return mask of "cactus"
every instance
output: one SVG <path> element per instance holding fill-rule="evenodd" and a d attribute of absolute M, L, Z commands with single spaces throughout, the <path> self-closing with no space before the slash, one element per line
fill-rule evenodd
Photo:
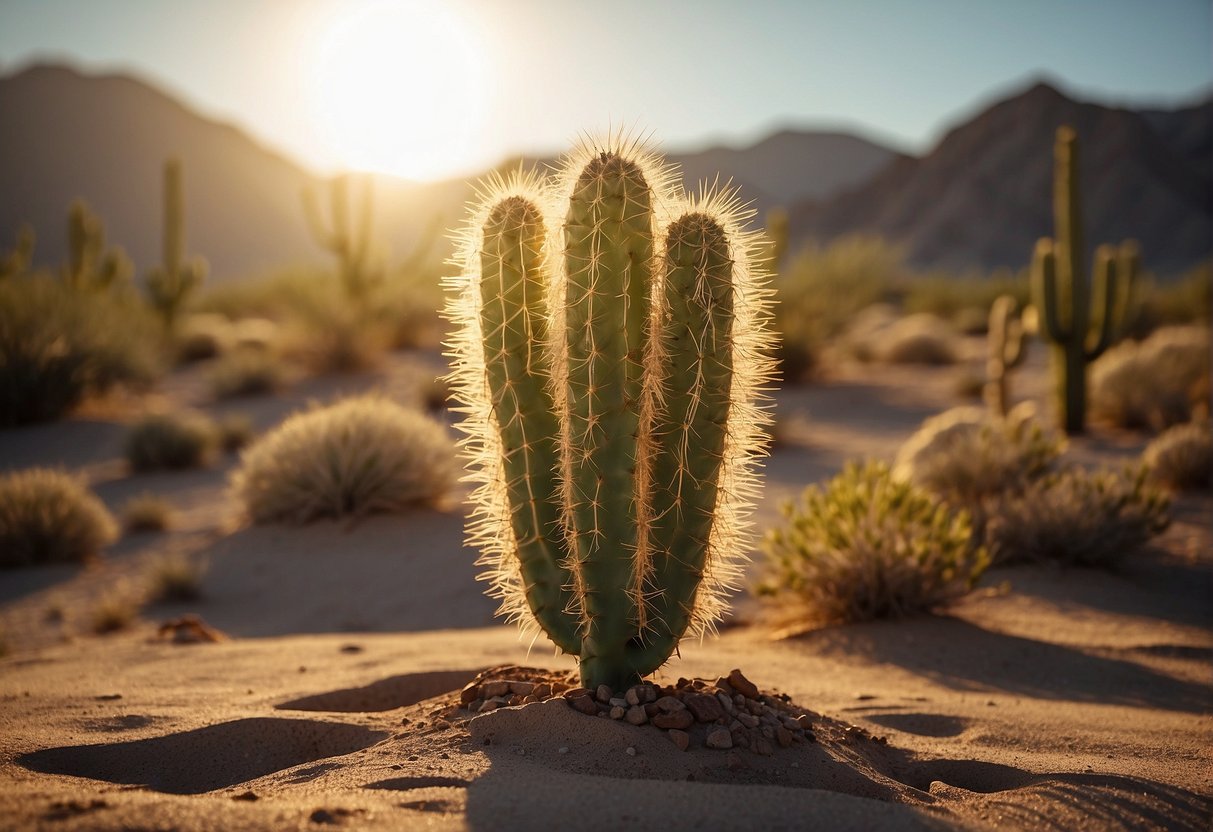
<path fill-rule="evenodd" d="M 357 302 L 364 302 L 371 290 L 382 278 L 381 268 L 372 264 L 372 231 L 374 224 L 374 196 L 373 183 L 370 179 L 363 180 L 358 217 L 352 222 L 350 212 L 350 175 L 340 175 L 331 180 L 328 185 L 331 224 L 326 226 L 319 207 L 316 192 L 306 188 L 303 198 L 306 217 L 318 243 L 337 258 L 339 275 L 343 287 L 348 297 Z"/>
<path fill-rule="evenodd" d="M 1009 390 L 1009 372 L 1022 364 L 1027 352 L 1027 344 L 1025 328 L 1020 317 L 1015 314 L 1017 303 L 1014 297 L 1002 294 L 993 302 L 989 315 L 988 337 L 987 379 L 984 388 L 984 399 L 991 413 L 1004 418 L 1008 412 Z"/>
<path fill-rule="evenodd" d="M 132 269 L 131 261 L 120 246 L 106 247 L 104 225 L 83 200 L 78 199 L 73 201 L 69 209 L 68 226 L 69 260 L 62 272 L 62 278 L 69 287 L 78 290 L 104 291 L 113 286 L 124 284 L 130 280 Z"/>
<path fill-rule="evenodd" d="M 0 280 L 10 277 L 18 276 L 27 272 L 32 262 L 33 254 L 36 242 L 36 234 L 30 225 L 23 223 L 18 230 L 15 247 L 7 252 L 0 252 Z"/>
<path fill-rule="evenodd" d="M 204 259 L 196 257 L 184 263 L 185 240 L 184 203 L 181 164 L 177 159 L 169 159 L 164 166 L 163 177 L 164 193 L 163 264 L 151 270 L 147 276 L 147 290 L 151 304 L 161 316 L 166 328 L 171 331 L 187 298 L 205 279 L 208 265 Z"/>
<path fill-rule="evenodd" d="M 458 325 L 451 384 L 466 416 L 462 425 L 477 487 L 468 541 L 480 548 L 493 594 L 502 599 L 501 612 L 529 629 L 537 625 L 563 651 L 578 657 L 583 685 L 621 690 L 663 665 L 685 635 L 708 632 L 725 609 L 724 592 L 738 578 L 748 511 L 755 492 L 754 459 L 763 447 L 767 411 L 759 406 L 759 388 L 771 375 L 770 295 L 756 262 L 762 247 L 760 236 L 740 229 L 749 216 L 729 192 L 707 192 L 689 200 L 675 187 L 676 171 L 644 148 L 617 138 L 600 147 L 588 141 L 569 155 L 552 183 L 521 173 L 489 179 L 465 230 L 459 263 L 464 266 L 447 314 Z"/>
<path fill-rule="evenodd" d="M 1117 249 L 1104 245 L 1097 249 L 1092 292 L 1083 276 L 1084 243 L 1079 193 L 1079 164 L 1077 134 L 1065 125 L 1057 130 L 1055 146 L 1054 196 L 1055 238 L 1038 241 L 1032 263 L 1032 291 L 1034 304 L 1039 308 L 1041 332 L 1052 344 L 1052 358 L 1059 423 L 1070 435 L 1083 432 L 1085 424 L 1086 366 L 1106 350 L 1124 318 L 1139 262 L 1136 245 L 1128 240 Z"/>

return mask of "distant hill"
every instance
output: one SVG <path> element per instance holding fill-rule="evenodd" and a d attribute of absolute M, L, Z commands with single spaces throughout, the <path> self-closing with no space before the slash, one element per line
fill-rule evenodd
<path fill-rule="evenodd" d="M 790 212 L 793 241 L 826 240 L 854 232 L 875 233 L 905 245 L 910 262 L 921 267 L 954 269 L 1026 266 L 1035 239 L 1052 233 L 1051 197 L 1053 136 L 1059 124 L 1072 124 L 1080 136 L 1082 181 L 1087 239 L 1092 245 L 1132 237 L 1140 241 L 1146 266 L 1164 275 L 1177 272 L 1213 255 L 1213 100 L 1173 111 L 1135 111 L 1074 101 L 1049 84 L 1041 83 L 998 103 L 951 131 L 923 158 L 901 158 L 859 187 L 829 199 L 802 202 Z"/>
<path fill-rule="evenodd" d="M 880 233 L 905 243 L 915 265 L 955 268 L 1024 265 L 1035 237 L 1050 232 L 1051 134 L 1058 123 L 1075 123 L 1084 142 L 1084 181 L 1091 242 L 1134 236 L 1142 241 L 1147 265 L 1165 272 L 1209 256 L 1213 165 L 1213 101 L 1178 110 L 1137 112 L 1074 102 L 1048 85 L 1038 85 L 955 128 L 924 158 L 911 158 L 847 133 L 783 130 L 745 148 L 715 147 L 689 153 L 667 151 L 693 189 L 699 180 L 731 179 L 761 215 L 774 204 L 790 206 L 794 243 L 860 231 Z M 0 246 L 10 246 L 20 222 L 32 222 L 38 233 L 37 262 L 55 266 L 65 259 L 67 204 L 83 196 L 106 222 L 110 241 L 125 246 L 142 274 L 160 258 L 160 170 L 165 157 L 180 156 L 185 168 L 188 250 L 208 257 L 216 281 L 292 264 L 329 262 L 306 228 L 299 195 L 318 182 L 309 172 L 235 128 L 203 117 L 144 80 L 120 75 L 86 75 L 61 65 L 34 66 L 0 79 Z M 409 251 L 422 231 L 436 222 L 449 229 L 460 221 L 472 186 L 464 180 L 419 184 L 380 175 L 377 179 L 379 237 L 398 255 Z M 447 254 L 445 238 L 433 257 Z"/>

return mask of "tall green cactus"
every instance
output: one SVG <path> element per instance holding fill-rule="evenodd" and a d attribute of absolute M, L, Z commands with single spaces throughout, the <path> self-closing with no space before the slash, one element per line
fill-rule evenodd
<path fill-rule="evenodd" d="M 185 226 L 182 172 L 179 160 L 171 159 L 166 161 L 163 172 L 163 263 L 147 274 L 147 291 L 152 305 L 161 316 L 166 328 L 172 330 L 188 297 L 205 279 L 208 268 L 205 260 L 196 256 L 185 263 Z"/>
<path fill-rule="evenodd" d="M 1009 372 L 1022 364 L 1027 352 L 1026 333 L 1021 319 L 1016 313 L 1017 301 L 1010 295 L 999 295 L 990 308 L 987 342 L 988 347 L 986 379 L 984 390 L 984 399 L 992 414 L 1005 418 L 1008 412 L 1009 390 Z"/>
<path fill-rule="evenodd" d="M 1076 132 L 1066 125 L 1058 129 L 1055 142 L 1054 203 L 1055 237 L 1038 241 L 1032 264 L 1032 299 L 1040 311 L 1041 332 L 1052 344 L 1052 358 L 1059 423 L 1068 434 L 1081 433 L 1085 428 L 1086 365 L 1104 352 L 1111 343 L 1126 312 L 1138 262 L 1136 245 L 1126 241 L 1117 251 L 1106 245 L 1097 249 L 1092 291 L 1084 277 L 1084 243 L 1080 201 L 1078 144 Z"/>
<path fill-rule="evenodd" d="M 71 289 L 93 291 L 104 291 L 114 286 L 128 283 L 133 270 L 132 265 L 124 250 L 119 246 L 107 247 L 104 225 L 83 200 L 75 199 L 69 207 L 68 230 L 69 258 L 62 271 L 62 279 Z"/>
<path fill-rule="evenodd" d="M 0 280 L 21 275 L 28 271 L 31 265 L 36 242 L 36 237 L 33 227 L 24 222 L 17 231 L 15 247 L 8 252 L 0 252 Z"/>
<path fill-rule="evenodd" d="M 724 592 L 737 577 L 747 527 L 743 520 L 755 492 L 754 459 L 762 449 L 766 412 L 758 406 L 759 387 L 771 376 L 769 292 L 755 264 L 762 247 L 760 236 L 740 230 L 748 215 L 730 194 L 711 193 L 689 200 L 675 187 L 676 172 L 657 157 L 625 140 L 577 147 L 551 183 L 523 174 L 489 180 L 465 230 L 460 261 L 465 265 L 447 314 L 458 324 L 451 385 L 467 416 L 462 425 L 477 487 L 468 541 L 480 548 L 493 590 L 509 619 L 540 627 L 560 649 L 579 658 L 583 684 L 621 690 L 664 664 L 685 635 L 707 632 L 724 611 Z"/>

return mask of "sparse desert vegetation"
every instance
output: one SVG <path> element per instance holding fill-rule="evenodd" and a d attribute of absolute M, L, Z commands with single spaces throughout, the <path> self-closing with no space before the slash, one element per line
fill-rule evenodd
<path fill-rule="evenodd" d="M 255 523 L 303 523 L 320 518 L 338 518 L 398 511 L 415 504 L 433 504 L 448 497 L 457 477 L 453 444 L 442 426 L 425 416 L 379 397 L 371 396 L 352 399 L 294 415 L 245 450 L 232 482 L 235 498 Z"/>
<path fill-rule="evenodd" d="M 1191 325 L 1160 328 L 1140 342 L 1125 341 L 1109 350 L 1091 368 L 1091 405 L 1093 415 L 1119 427 L 1159 430 L 1208 415 L 1210 393 L 1211 351 L 1210 331 L 1207 326 Z"/>
<path fill-rule="evenodd" d="M 182 602 L 198 600 L 202 595 L 201 585 L 207 571 L 207 566 L 204 560 L 177 552 L 170 552 L 153 559 L 147 567 L 147 599 L 154 603 Z"/>
<path fill-rule="evenodd" d="M 1213 486 L 1213 427 L 1208 420 L 1172 426 L 1150 442 L 1143 454 L 1143 461 L 1149 470 L 1151 479 L 1175 491 L 1189 491 L 1206 490 Z"/>
<path fill-rule="evenodd" d="M 189 411 L 150 413 L 131 426 L 126 441 L 126 457 L 133 471 L 176 470 L 200 467 L 207 464 L 212 458 L 218 439 L 214 422 L 203 414 Z"/>
<path fill-rule="evenodd" d="M 112 516 L 98 498 L 76 477 L 62 471 L 49 469 L 31 469 L 0 475 L 0 567 L 15 567 L 59 563 L 80 563 L 96 556 L 117 536 L 117 526 Z"/>
<path fill-rule="evenodd" d="M 122 510 L 122 523 L 125 530 L 129 533 L 167 531 L 173 522 L 175 512 L 171 503 L 166 498 L 146 492 L 127 501 Z"/>
<path fill-rule="evenodd" d="M 217 399 L 224 399 L 245 396 L 269 394 L 282 388 L 287 383 L 287 371 L 280 359 L 268 350 L 245 347 L 232 350 L 216 360 L 208 369 L 207 375 L 213 396 Z"/>

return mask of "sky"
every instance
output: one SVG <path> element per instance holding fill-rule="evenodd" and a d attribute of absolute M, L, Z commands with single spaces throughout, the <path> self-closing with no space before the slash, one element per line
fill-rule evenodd
<path fill-rule="evenodd" d="M 120 71 L 143 76 L 209 117 L 234 123 L 318 173 L 350 168 L 382 170 L 415 179 L 437 179 L 477 172 L 511 154 L 559 152 L 580 134 L 620 126 L 647 134 L 666 148 L 690 149 L 712 143 L 744 145 L 779 127 L 846 128 L 906 152 L 925 152 L 951 126 L 1043 74 L 1073 95 L 1106 103 L 1174 105 L 1189 102 L 1213 89 L 1213 2 L 1206 0 L 678 0 L 14 0 L 0 0 L 0 75 L 37 61 L 66 61 L 88 71 Z"/>

